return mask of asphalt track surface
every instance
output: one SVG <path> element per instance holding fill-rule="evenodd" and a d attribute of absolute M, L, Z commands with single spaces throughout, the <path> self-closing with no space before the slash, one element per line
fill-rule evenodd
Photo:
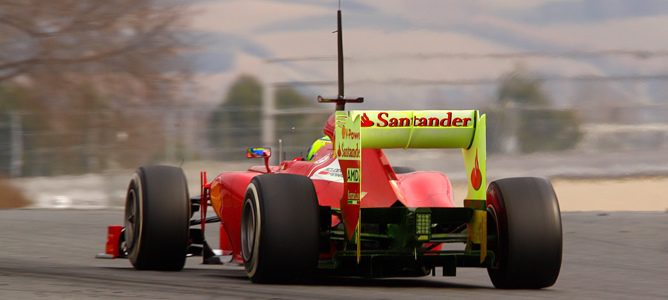
<path fill-rule="evenodd" d="M 252 284 L 245 277 L 243 270 L 237 266 L 202 266 L 197 258 L 190 258 L 184 272 L 135 271 L 127 260 L 99 260 L 92 257 L 103 250 L 107 224 L 119 222 L 122 218 L 122 210 L 83 211 L 69 210 L 0 210 L 0 299 L 96 299 L 119 298 L 152 299 L 428 299 L 536 299 L 668 299 L 668 212 L 631 213 L 621 212 L 599 213 L 563 213 L 564 235 L 564 258 L 561 275 L 555 286 L 542 290 L 496 290 L 492 286 L 484 269 L 458 269 L 458 277 L 436 277 L 381 279 L 337 278 L 315 279 L 307 284 L 269 285 Z"/>

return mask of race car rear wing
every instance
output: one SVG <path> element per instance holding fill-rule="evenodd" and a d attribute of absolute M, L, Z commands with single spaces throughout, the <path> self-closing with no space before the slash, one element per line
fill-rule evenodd
<path fill-rule="evenodd" d="M 482 253 L 486 253 L 486 116 L 481 114 L 476 110 L 422 110 L 416 111 L 336 111 L 334 150 L 339 160 L 344 177 L 344 192 L 341 201 L 341 207 L 347 236 L 351 241 L 355 235 L 359 239 L 360 234 L 354 235 L 355 231 L 359 232 L 360 206 L 365 194 L 362 190 L 361 150 L 371 148 L 379 149 L 396 148 L 461 148 L 463 154 L 468 182 L 467 194 L 463 205 L 475 211 L 469 228 L 470 242 L 481 245 Z"/>
<path fill-rule="evenodd" d="M 486 193 L 484 188 L 486 184 L 485 176 L 486 164 L 486 116 L 481 114 L 476 110 L 425 110 L 421 111 L 360 111 L 336 112 L 335 151 L 340 160 L 361 160 L 361 148 L 387 149 L 392 148 L 461 148 L 463 153 L 469 185 L 466 200 L 486 200 Z"/>

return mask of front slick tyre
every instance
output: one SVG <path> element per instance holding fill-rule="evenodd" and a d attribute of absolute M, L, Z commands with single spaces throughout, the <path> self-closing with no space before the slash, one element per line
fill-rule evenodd
<path fill-rule="evenodd" d="M 489 276 L 495 288 L 510 289 L 538 289 L 552 286 L 556 281 L 560 271 L 562 256 L 562 230 L 559 206 L 556 195 L 549 180 L 540 178 L 510 178 L 491 182 L 487 192 L 488 211 L 490 215 L 489 230 L 490 235 L 496 233 L 497 239 L 489 245 L 496 255 L 495 265 L 487 269 Z"/>
<path fill-rule="evenodd" d="M 137 169 L 130 182 L 126 198 L 125 217 L 125 239 L 129 261 L 137 270 L 155 270 L 178 271 L 184 268 L 189 240 L 189 232 L 190 206 L 186 180 L 180 168 L 165 166 L 148 166 Z"/>
<path fill-rule="evenodd" d="M 258 283 L 284 282 L 306 278 L 314 272 L 317 266 L 318 258 L 319 216 L 318 202 L 315 190 L 309 178 L 302 176 L 290 174 L 267 174 L 254 177 L 248 187 L 245 197 L 242 213 L 241 227 L 242 255 L 246 272 L 252 281 Z"/>

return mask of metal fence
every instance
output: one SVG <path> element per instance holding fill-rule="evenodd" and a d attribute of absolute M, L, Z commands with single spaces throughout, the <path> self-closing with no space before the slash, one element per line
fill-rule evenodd
<path fill-rule="evenodd" d="M 92 173 L 108 170 L 130 168 L 140 164 L 160 162 L 205 161 L 228 161 L 243 160 L 245 147 L 262 146 L 262 108 L 257 108 L 248 112 L 257 116 L 232 125 L 212 122 L 211 115 L 214 108 L 199 108 L 175 107 L 156 109 L 141 108 L 129 109 L 121 115 L 110 112 L 61 111 L 55 116 L 43 116 L 41 112 L 10 112 L 0 114 L 0 173 L 10 177 L 42 176 Z M 656 105 L 646 106 L 584 110 L 578 110 L 580 135 L 576 144 L 570 149 L 585 152 L 631 152 L 637 150 L 648 150 L 665 151 L 668 147 L 668 107 Z M 322 135 L 322 127 L 329 113 L 275 115 L 274 142 L 266 146 L 279 146 L 285 157 L 304 155 L 311 142 Z M 531 123 L 521 128 L 507 118 L 500 117 L 497 111 L 489 111 L 490 152 L 511 155 L 523 155 L 522 149 L 508 145 L 508 141 L 517 140 L 519 132 L 528 128 L 546 128 L 548 135 L 556 120 L 545 118 L 531 119 Z M 587 119 L 589 115 L 600 114 L 615 115 L 614 111 L 624 110 L 625 119 L 617 118 L 597 120 Z M 536 109 L 516 108 L 514 115 L 527 115 L 536 114 Z M 223 120 L 238 112 L 222 112 Z M 66 120 L 71 123 L 63 125 Z"/>

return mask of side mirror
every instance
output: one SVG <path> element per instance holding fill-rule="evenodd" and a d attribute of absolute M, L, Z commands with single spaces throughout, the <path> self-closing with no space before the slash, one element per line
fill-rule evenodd
<path fill-rule="evenodd" d="M 269 165 L 269 159 L 271 156 L 271 148 L 265 147 L 249 147 L 251 148 L 247 148 L 246 157 L 249 158 L 263 158 L 267 173 L 272 173 L 272 172 Z"/>
<path fill-rule="evenodd" d="M 251 148 L 247 148 L 246 158 L 267 158 L 271 157 L 271 148 L 266 147 L 249 147 Z"/>

